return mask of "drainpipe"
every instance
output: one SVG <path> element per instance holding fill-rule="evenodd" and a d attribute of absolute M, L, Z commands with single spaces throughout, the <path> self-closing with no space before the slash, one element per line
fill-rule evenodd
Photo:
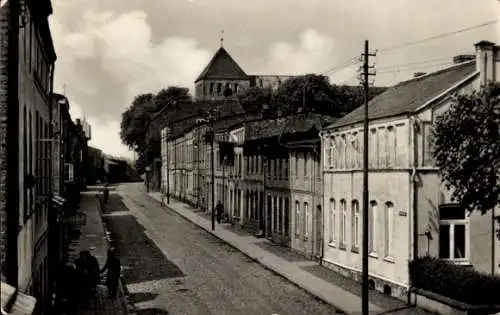
<path fill-rule="evenodd" d="M 416 186 L 416 182 L 418 159 L 418 140 L 416 135 L 419 127 L 419 121 L 413 116 L 409 116 L 410 124 L 409 129 L 410 137 L 409 145 L 410 147 L 410 157 L 409 161 L 411 167 L 409 185 L 410 186 L 411 214 L 409 214 L 410 220 L 410 224 L 409 229 L 411 232 L 409 237 L 410 245 L 409 261 L 416 258 L 418 255 L 418 206 L 417 199 L 418 201 L 418 191 Z M 407 303 L 411 305 L 411 284 L 410 282 L 407 297 Z"/>
<path fill-rule="evenodd" d="M 321 236 L 321 244 L 320 257 L 319 264 L 322 265 L 324 255 L 325 225 L 325 208 L 323 204 L 324 202 L 324 181 L 322 169 L 323 165 L 322 154 L 323 147 L 321 144 L 321 136 L 320 134 L 319 163 L 320 172 L 321 186 L 321 195 L 320 193 L 322 214 L 321 221 L 321 227 L 322 231 Z"/>

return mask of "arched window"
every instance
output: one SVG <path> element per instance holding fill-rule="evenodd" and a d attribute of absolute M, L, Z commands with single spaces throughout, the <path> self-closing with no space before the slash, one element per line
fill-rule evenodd
<path fill-rule="evenodd" d="M 335 235 L 336 227 L 335 229 L 336 219 L 336 211 L 335 207 L 336 207 L 334 198 L 331 198 L 330 201 L 330 208 L 329 206 L 330 211 L 329 230 L 329 243 L 335 244 Z"/>
<path fill-rule="evenodd" d="M 387 131 L 387 166 L 393 168 L 396 164 L 396 143 L 395 128 L 392 126 L 388 126 Z"/>
<path fill-rule="evenodd" d="M 371 253 L 375 253 L 376 251 L 376 235 L 377 229 L 376 231 L 376 226 L 377 208 L 378 206 L 376 201 L 372 201 L 370 202 L 369 223 L 369 252 Z"/>
<path fill-rule="evenodd" d="M 360 220 L 359 203 L 357 200 L 353 200 L 352 203 L 351 215 L 352 221 L 352 246 L 357 249 L 361 248 L 360 247 Z"/>
<path fill-rule="evenodd" d="M 341 218 L 340 237 L 340 244 L 344 246 L 345 246 L 346 242 L 347 230 L 347 213 L 346 200 L 342 199 L 340 202 L 340 212 Z"/>
<path fill-rule="evenodd" d="M 385 257 L 392 257 L 392 246 L 394 222 L 394 207 L 393 203 L 389 201 L 385 203 L 384 224 L 384 239 Z"/>

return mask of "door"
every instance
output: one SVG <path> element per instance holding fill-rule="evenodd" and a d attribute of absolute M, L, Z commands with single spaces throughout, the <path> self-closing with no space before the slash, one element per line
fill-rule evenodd
<path fill-rule="evenodd" d="M 322 225 L 323 220 L 322 213 L 321 205 L 317 205 L 315 223 L 315 247 L 314 256 L 317 257 L 321 257 L 322 245 L 322 236 L 323 232 Z"/>

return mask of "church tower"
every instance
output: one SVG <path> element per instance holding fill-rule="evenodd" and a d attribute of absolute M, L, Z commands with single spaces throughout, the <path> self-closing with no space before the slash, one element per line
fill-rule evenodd
<path fill-rule="evenodd" d="M 235 94 L 240 90 L 248 88 L 250 85 L 250 78 L 230 55 L 223 46 L 223 39 L 221 36 L 221 46 L 195 81 L 195 100 L 219 100 Z"/>

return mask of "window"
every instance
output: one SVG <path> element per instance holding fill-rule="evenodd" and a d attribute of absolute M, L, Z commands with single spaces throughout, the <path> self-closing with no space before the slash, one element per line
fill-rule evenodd
<path fill-rule="evenodd" d="M 238 83 L 234 83 L 234 92 L 235 94 L 238 93 Z"/>
<path fill-rule="evenodd" d="M 341 223 L 340 238 L 340 244 L 345 246 L 346 242 L 347 226 L 347 215 L 346 202 L 343 198 L 340 202 Z"/>
<path fill-rule="evenodd" d="M 351 164 L 352 168 L 358 168 L 361 166 L 357 163 L 359 162 L 358 155 L 357 147 L 358 143 L 358 136 L 357 132 L 354 132 L 350 140 L 350 149 L 351 155 L 350 153 Z"/>
<path fill-rule="evenodd" d="M 283 165 L 284 179 L 287 180 L 288 180 L 289 176 L 289 163 L 288 159 L 284 159 L 283 161 Z"/>
<path fill-rule="evenodd" d="M 353 200 L 352 203 L 352 211 L 351 215 L 352 223 L 352 247 L 358 249 L 359 249 L 360 224 L 360 220 L 359 203 L 357 200 Z"/>
<path fill-rule="evenodd" d="M 220 83 L 217 83 L 217 95 L 220 96 L 222 92 L 222 83 L 218 82 Z"/>
<path fill-rule="evenodd" d="M 396 142 L 395 129 L 392 125 L 387 128 L 387 166 L 390 167 L 394 167 L 396 164 Z"/>
<path fill-rule="evenodd" d="M 307 176 L 308 172 L 307 153 L 303 153 L 303 177 L 305 178 L 309 177 Z"/>
<path fill-rule="evenodd" d="M 335 243 L 335 238 L 336 216 L 335 201 L 332 197 L 330 200 L 330 211 L 329 230 L 329 243 Z"/>
<path fill-rule="evenodd" d="M 374 128 L 370 130 L 370 134 L 369 145 L 368 147 L 370 152 L 369 162 L 369 166 L 372 168 L 376 168 L 378 163 L 378 149 L 377 134 L 377 130 Z"/>
<path fill-rule="evenodd" d="M 392 257 L 392 242 L 393 238 L 394 210 L 394 206 L 392 202 L 386 202 L 385 206 L 384 225 L 384 239 L 385 257 Z"/>
<path fill-rule="evenodd" d="M 300 235 L 300 214 L 301 216 L 300 209 L 300 205 L 299 201 L 296 201 L 295 204 L 295 233 L 296 237 L 299 237 Z"/>
<path fill-rule="evenodd" d="M 277 233 L 278 223 L 278 212 L 277 197 L 274 197 L 273 200 L 273 232 L 276 233 Z"/>
<path fill-rule="evenodd" d="M 214 83 L 212 83 L 214 82 L 210 83 L 209 94 L 212 95 L 214 94 Z"/>
<path fill-rule="evenodd" d="M 278 232 L 281 234 L 283 234 L 283 199 L 280 197 L 278 201 Z"/>
<path fill-rule="evenodd" d="M 304 204 L 304 209 L 303 220 L 302 225 L 303 223 L 303 229 L 304 237 L 308 237 L 308 227 L 307 229 L 309 218 L 309 209 L 308 204 L 306 201 Z"/>
<path fill-rule="evenodd" d="M 456 204 L 446 204 L 439 207 L 439 257 L 441 258 L 453 260 L 459 262 L 467 262 L 469 257 L 469 221 L 465 210 Z"/>
<path fill-rule="evenodd" d="M 375 201 L 371 201 L 370 203 L 369 224 L 369 252 L 373 254 L 376 252 L 376 227 L 377 207 L 377 202 Z"/>
<path fill-rule="evenodd" d="M 422 155 L 423 159 L 422 164 L 423 162 L 423 166 L 434 166 L 434 163 L 432 155 L 432 142 L 431 131 L 432 127 L 431 123 L 427 122 L 426 122 L 422 124 L 423 149 L 423 153 Z"/>
<path fill-rule="evenodd" d="M 285 196 L 284 203 L 284 232 L 285 236 L 288 236 L 289 234 L 289 199 L 286 197 Z"/>
<path fill-rule="evenodd" d="M 70 163 L 66 163 L 64 164 L 65 170 L 64 172 L 65 176 L 65 182 L 69 182 L 73 181 L 74 177 L 73 170 L 73 165 Z"/>
<path fill-rule="evenodd" d="M 327 141 L 326 149 L 327 151 L 327 163 L 326 167 L 330 168 L 333 167 L 333 161 L 334 147 L 334 142 L 333 138 L 329 138 Z"/>
<path fill-rule="evenodd" d="M 294 157 L 295 165 L 294 163 L 295 169 L 295 177 L 299 177 L 299 155 L 300 154 L 296 153 L 295 152 Z"/>

